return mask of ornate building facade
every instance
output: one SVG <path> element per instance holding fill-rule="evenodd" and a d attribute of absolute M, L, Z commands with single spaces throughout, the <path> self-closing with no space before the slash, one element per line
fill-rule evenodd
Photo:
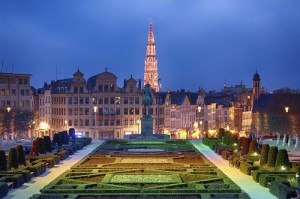
<path fill-rule="evenodd" d="M 43 88 L 38 89 L 39 107 L 39 129 L 37 129 L 35 136 L 52 135 L 56 132 L 66 130 L 69 128 L 74 128 L 83 135 L 98 139 L 104 139 L 123 138 L 123 134 L 128 134 L 139 133 L 140 125 L 140 118 L 142 114 L 141 97 L 141 81 L 138 82 L 131 77 L 124 81 L 124 86 L 121 88 L 117 86 L 117 77 L 106 69 L 106 71 L 91 77 L 86 81 L 83 74 L 79 70 L 73 74 L 73 78 L 69 78 L 51 82 L 51 84 L 45 84 Z"/>
<path fill-rule="evenodd" d="M 156 92 L 160 91 L 159 84 L 158 71 L 156 55 L 156 47 L 154 38 L 152 22 L 150 22 L 150 27 L 147 44 L 146 49 L 146 55 L 144 73 L 144 84 L 145 86 L 148 82 L 149 83 L 152 89 Z"/>

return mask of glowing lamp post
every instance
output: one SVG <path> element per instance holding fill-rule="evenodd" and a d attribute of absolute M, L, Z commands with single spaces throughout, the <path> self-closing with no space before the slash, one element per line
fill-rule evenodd
<path fill-rule="evenodd" d="M 9 135 L 10 125 L 11 119 L 9 119 L 8 123 L 9 121 L 7 132 L 7 141 L 9 141 Z M 7 109 L 8 115 L 11 109 L 10 107 L 7 107 Z M 9 118 L 9 115 L 8 116 Z"/>
<path fill-rule="evenodd" d="M 97 110 L 97 106 L 95 106 L 93 107 L 94 115 L 94 139 L 96 136 L 96 116 Z"/>
<path fill-rule="evenodd" d="M 66 130 L 68 130 L 68 121 L 67 120 L 63 121 L 65 122 Z"/>
<path fill-rule="evenodd" d="M 289 107 L 285 107 L 285 112 L 288 113 L 289 111 Z"/>
<path fill-rule="evenodd" d="M 140 120 L 137 120 L 136 122 L 138 127 L 137 128 L 137 132 L 139 135 L 139 130 Z"/>

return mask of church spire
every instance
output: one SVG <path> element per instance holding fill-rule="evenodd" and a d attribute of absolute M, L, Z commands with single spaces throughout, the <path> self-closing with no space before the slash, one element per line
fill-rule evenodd
<path fill-rule="evenodd" d="M 144 84 L 145 86 L 148 82 L 150 84 L 152 89 L 153 89 L 157 92 L 159 91 L 158 78 L 158 73 L 156 55 L 156 49 L 154 37 L 153 30 L 152 20 L 150 20 L 150 26 L 147 44 L 146 49 L 145 70 L 144 68 Z"/>

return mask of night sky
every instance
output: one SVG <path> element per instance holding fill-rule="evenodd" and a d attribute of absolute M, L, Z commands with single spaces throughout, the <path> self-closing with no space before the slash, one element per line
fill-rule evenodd
<path fill-rule="evenodd" d="M 27 73 L 33 74 L 31 84 L 35 87 L 42 87 L 43 83 L 56 79 L 69 78 L 79 69 L 85 74 L 85 78 L 101 73 L 107 68 L 118 77 L 118 86 L 122 88 L 124 78 L 129 79 L 131 74 L 136 79 L 143 78 L 146 44 L 148 35 L 150 18 L 152 19 L 156 44 L 159 74 L 164 91 L 182 89 L 197 91 L 200 86 L 206 90 L 220 90 L 226 80 L 228 86 L 240 84 L 241 80 L 248 87 L 252 87 L 252 78 L 256 68 L 262 79 L 261 84 L 269 91 L 283 87 L 300 88 L 300 0 L 194 0 L 92 0 L 0 0 L 0 60 L 3 64 L 2 72 Z"/>

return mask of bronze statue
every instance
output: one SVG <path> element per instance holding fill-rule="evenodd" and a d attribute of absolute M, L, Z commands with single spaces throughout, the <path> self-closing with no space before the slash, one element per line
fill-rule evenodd
<path fill-rule="evenodd" d="M 145 86 L 145 87 L 142 94 L 142 104 L 144 107 L 144 113 L 142 114 L 146 115 L 149 115 L 149 108 L 151 104 L 152 106 L 152 92 L 150 88 L 150 84 L 147 83 Z"/>

